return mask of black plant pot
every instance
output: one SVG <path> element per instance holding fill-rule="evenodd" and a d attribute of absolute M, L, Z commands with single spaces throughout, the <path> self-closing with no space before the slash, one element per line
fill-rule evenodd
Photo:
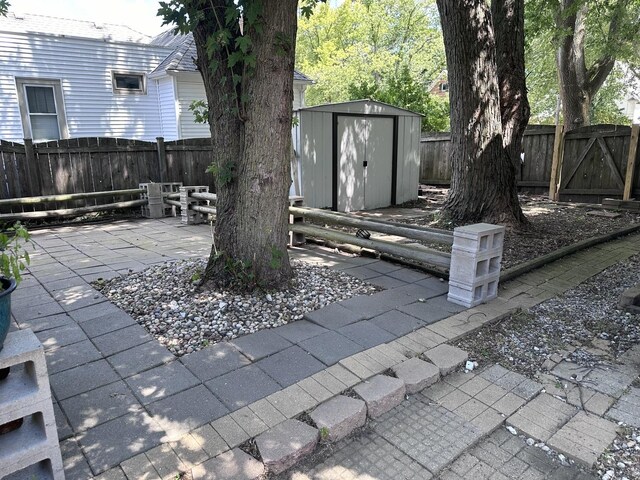
<path fill-rule="evenodd" d="M 15 290 L 16 286 L 15 279 L 8 279 L 0 276 L 0 286 L 2 287 L 2 291 L 0 291 L 0 351 L 2 350 L 4 342 L 9 330 L 11 318 L 11 293 Z"/>

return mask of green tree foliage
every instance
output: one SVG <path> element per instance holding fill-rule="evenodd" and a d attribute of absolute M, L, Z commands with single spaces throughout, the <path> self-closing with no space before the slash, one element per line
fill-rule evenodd
<path fill-rule="evenodd" d="M 7 0 L 0 0 L 0 15 L 5 16 L 6 16 L 6 14 L 10 5 Z"/>
<path fill-rule="evenodd" d="M 447 67 L 437 9 L 434 0 L 347 0 L 337 6 L 322 4 L 317 6 L 312 16 L 301 20 L 299 25 L 296 58 L 297 67 L 315 80 L 316 84 L 307 89 L 305 100 L 309 105 L 366 98 L 371 98 L 425 114 L 423 128 L 429 130 L 443 130 L 448 128 L 448 103 L 442 99 L 428 94 L 429 85 Z"/>
<path fill-rule="evenodd" d="M 574 47 L 577 57 L 575 62 L 577 69 L 584 71 L 585 83 L 585 92 L 590 98 L 589 118 L 586 123 L 610 122 L 614 121 L 628 123 L 628 119 L 621 115 L 615 100 L 623 100 L 630 81 L 622 74 L 621 63 L 634 68 L 640 65 L 640 49 L 638 45 L 637 23 L 640 16 L 640 0 L 527 0 L 525 13 L 527 82 L 533 123 L 553 123 L 561 80 L 558 74 L 558 50 L 566 36 L 575 36 Z M 575 23 L 565 21 L 572 15 L 576 16 Z M 571 91 L 581 90 L 574 87 Z M 571 99 L 562 99 L 566 102 Z"/>

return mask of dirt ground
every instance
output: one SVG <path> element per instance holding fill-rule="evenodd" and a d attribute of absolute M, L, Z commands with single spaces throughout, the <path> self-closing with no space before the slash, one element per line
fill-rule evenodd
<path fill-rule="evenodd" d="M 602 214 L 601 210 L 593 210 L 577 204 L 570 205 L 551 202 L 544 196 L 520 195 L 521 207 L 531 224 L 526 231 L 516 231 L 508 230 L 505 237 L 505 245 L 502 262 L 502 269 L 506 269 L 585 239 L 609 233 L 640 222 L 640 213 L 605 211 L 618 215 L 615 219 L 588 213 L 594 211 Z M 441 217 L 440 210 L 446 197 L 446 189 L 430 189 L 426 195 L 404 206 L 423 209 L 425 215 L 396 221 L 423 226 L 452 230 L 454 225 L 444 222 Z M 432 244 L 428 247 L 444 250 L 448 247 Z"/>

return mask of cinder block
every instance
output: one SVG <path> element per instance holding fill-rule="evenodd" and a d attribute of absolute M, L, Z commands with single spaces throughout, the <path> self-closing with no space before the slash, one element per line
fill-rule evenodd
<path fill-rule="evenodd" d="M 164 215 L 164 211 L 162 189 L 162 184 L 158 183 L 143 183 L 139 184 L 139 188 L 146 190 L 141 195 L 141 199 L 147 200 L 148 204 L 142 206 L 142 215 L 147 218 L 162 218 Z"/>
<path fill-rule="evenodd" d="M 189 224 L 197 224 L 204 223 L 207 216 L 201 212 L 197 212 L 190 208 L 195 205 L 202 206 L 208 206 L 210 202 L 196 199 L 190 196 L 193 193 L 209 193 L 209 186 L 184 186 L 180 188 L 180 198 L 182 223 Z"/>
<path fill-rule="evenodd" d="M 322 404 L 313 411 L 310 415 L 314 422 L 320 429 L 321 436 L 326 431 L 326 440 L 333 442 L 340 440 L 348 435 L 356 429 L 363 426 L 366 422 L 366 405 L 364 401 L 340 395 L 339 395 Z"/>
<path fill-rule="evenodd" d="M 318 430 L 306 424 L 294 419 L 288 419 L 266 432 L 260 435 L 256 439 L 256 443 L 264 464 L 270 473 L 274 474 L 278 474 L 286 470 L 295 464 L 299 460 L 313 451 L 317 445 L 319 434 Z"/>
<path fill-rule="evenodd" d="M 54 479 L 64 479 L 64 475 L 52 402 L 43 348 L 31 330 L 21 330 L 8 334 L 4 347 L 0 354 L 0 368 L 12 367 L 8 378 L 0 382 L 0 424 L 23 418 L 23 423 L 18 430 L 4 434 L 0 440 L 0 478 L 18 471 L 49 470 L 45 475 Z"/>
<path fill-rule="evenodd" d="M 467 307 L 471 307 L 484 303 L 497 297 L 498 284 L 504 240 L 505 227 L 487 224 L 475 224 L 454 229 L 454 241 L 451 262 L 448 301 Z"/>
<path fill-rule="evenodd" d="M 404 398 L 406 391 L 405 383 L 402 380 L 384 375 L 376 375 L 370 379 L 355 386 L 354 390 L 366 402 L 369 417 L 374 418 L 378 417 L 400 404 Z"/>
<path fill-rule="evenodd" d="M 440 369 L 440 375 L 445 376 L 467 361 L 468 357 L 467 353 L 459 348 L 446 344 L 442 344 L 424 353 L 425 357 L 429 359 L 432 363 Z"/>
<path fill-rule="evenodd" d="M 393 370 L 397 377 L 405 383 L 407 393 L 412 394 L 420 391 L 438 381 L 440 376 L 440 369 L 436 366 L 430 363 L 424 361 L 415 357 L 393 367 Z"/>

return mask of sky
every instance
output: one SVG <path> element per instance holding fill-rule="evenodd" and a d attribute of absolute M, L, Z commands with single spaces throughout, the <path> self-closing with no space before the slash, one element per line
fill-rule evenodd
<path fill-rule="evenodd" d="M 135 30 L 148 35 L 155 35 L 170 27 L 167 26 L 161 27 L 162 19 L 156 15 L 159 5 L 158 0 L 9 0 L 10 6 L 9 11 L 19 12 L 90 21 L 125 25 Z"/>

